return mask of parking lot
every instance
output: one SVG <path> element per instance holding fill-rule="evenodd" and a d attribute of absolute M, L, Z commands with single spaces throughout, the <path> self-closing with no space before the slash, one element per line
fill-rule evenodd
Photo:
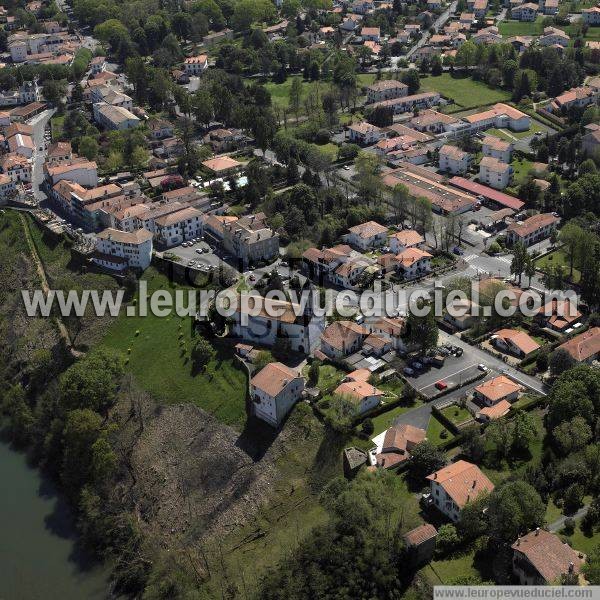
<path fill-rule="evenodd" d="M 209 245 L 206 241 L 201 240 L 188 246 L 186 241 L 186 247 L 180 245 L 169 249 L 165 254 L 170 254 L 178 256 L 181 260 L 181 264 L 193 268 L 203 271 L 212 270 L 225 264 L 225 262 L 218 256 L 219 250 L 214 246 Z M 230 264 L 226 265 L 232 268 Z"/>

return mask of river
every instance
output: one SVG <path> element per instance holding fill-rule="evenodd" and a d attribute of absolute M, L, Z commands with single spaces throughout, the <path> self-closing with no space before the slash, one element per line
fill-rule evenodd
<path fill-rule="evenodd" d="M 28 466 L 25 455 L 14 451 L 4 442 L 0 441 L 0 600 L 105 600 L 108 596 L 108 569 L 91 563 L 77 548 L 73 519 L 68 507 L 51 483 L 40 475 L 39 471 Z"/>

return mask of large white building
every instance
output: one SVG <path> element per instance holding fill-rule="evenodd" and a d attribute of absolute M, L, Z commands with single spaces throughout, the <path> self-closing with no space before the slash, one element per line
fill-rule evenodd
<path fill-rule="evenodd" d="M 489 135 L 483 138 L 482 143 L 482 152 L 484 156 L 493 158 L 505 163 L 510 163 L 513 146 L 510 142 L 503 140 L 495 136 Z"/>
<path fill-rule="evenodd" d="M 273 426 L 278 427 L 294 405 L 301 397 L 304 387 L 304 379 L 295 371 L 280 362 L 268 364 L 251 379 L 250 386 L 252 413 L 257 417 Z"/>
<path fill-rule="evenodd" d="M 497 103 L 489 109 L 482 112 L 464 117 L 464 121 L 468 123 L 470 127 L 470 131 L 473 133 L 494 127 L 495 128 L 507 128 L 513 131 L 525 131 L 529 129 L 531 124 L 531 118 L 526 114 L 513 107 L 503 103 Z"/>
<path fill-rule="evenodd" d="M 559 218 L 550 213 L 541 213 L 528 218 L 524 221 L 516 221 L 509 226 L 506 231 L 506 235 L 507 243 L 513 244 L 519 241 L 526 246 L 534 244 L 548 237 L 557 226 L 559 222 Z"/>
<path fill-rule="evenodd" d="M 596 6 L 595 7 L 584 9 L 583 8 L 581 12 L 582 16 L 582 19 L 584 23 L 589 25 L 594 26 L 600 25 L 600 7 Z"/>
<path fill-rule="evenodd" d="M 62 180 L 68 180 L 88 188 L 96 187 L 98 183 L 97 164 L 93 161 L 89 161 L 83 158 L 79 157 L 62 163 L 56 164 L 45 163 L 44 168 L 45 172 L 53 185 Z"/>
<path fill-rule="evenodd" d="M 156 238 L 158 242 L 167 247 L 171 247 L 179 244 L 184 241 L 202 236 L 202 212 L 192 207 L 188 207 L 160 217 L 155 220 Z"/>
<path fill-rule="evenodd" d="M 349 228 L 349 232 L 346 237 L 346 241 L 352 246 L 364 251 L 385 245 L 388 233 L 388 228 L 374 221 L 370 221 Z"/>
<path fill-rule="evenodd" d="M 208 56 L 204 54 L 202 55 L 194 56 L 186 58 L 184 62 L 184 70 L 187 75 L 199 75 L 203 73 L 208 67 Z"/>
<path fill-rule="evenodd" d="M 367 87 L 367 104 L 408 96 L 408 86 L 400 81 L 394 80 L 380 80 Z"/>
<path fill-rule="evenodd" d="M 139 229 L 132 232 L 126 232 L 115 229 L 107 229 L 97 234 L 96 247 L 96 252 L 93 257 L 93 261 L 103 267 L 115 270 L 122 270 L 128 267 L 145 270 L 151 264 L 152 250 L 152 233 L 144 229 Z"/>

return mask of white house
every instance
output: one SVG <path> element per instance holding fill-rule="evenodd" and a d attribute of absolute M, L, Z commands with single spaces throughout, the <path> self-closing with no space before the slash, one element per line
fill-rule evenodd
<path fill-rule="evenodd" d="M 97 234 L 96 245 L 96 252 L 93 257 L 94 262 L 105 267 L 115 269 L 114 265 L 122 265 L 115 270 L 130 267 L 144 270 L 151 264 L 152 250 L 152 233 L 144 229 L 139 229 L 132 232 L 127 232 L 109 228 Z M 115 262 L 114 258 L 123 259 Z"/>
<path fill-rule="evenodd" d="M 475 500 L 483 493 L 491 493 L 494 489 L 494 485 L 484 473 L 475 465 L 463 460 L 459 460 L 435 472 L 427 477 L 430 483 L 431 497 L 435 506 L 454 523 L 458 521 L 462 510 L 467 503 Z"/>
<path fill-rule="evenodd" d="M 506 236 L 508 244 L 513 244 L 519 241 L 528 246 L 536 243 L 550 236 L 553 230 L 558 224 L 559 218 L 549 213 L 542 213 L 528 218 L 524 221 L 515 221 L 506 229 Z"/>
<path fill-rule="evenodd" d="M 446 144 L 439 149 L 439 169 L 443 172 L 448 172 L 454 174 L 462 174 L 466 173 L 469 167 L 471 156 L 468 152 L 462 151 L 458 147 Z"/>
<path fill-rule="evenodd" d="M 565 48 L 569 45 L 570 37 L 563 30 L 552 27 L 545 27 L 542 35 L 537 39 L 537 43 L 542 46 L 555 46 L 557 45 Z"/>
<path fill-rule="evenodd" d="M 388 228 L 374 221 L 370 221 L 349 228 L 349 232 L 346 237 L 346 241 L 352 246 L 364 251 L 385 245 L 387 238 Z"/>
<path fill-rule="evenodd" d="M 355 408 L 356 414 L 363 414 L 379 405 L 385 393 L 374 386 L 365 381 L 360 380 L 358 381 L 346 381 L 342 383 L 334 390 L 334 394 L 342 397 L 352 403 Z"/>
<path fill-rule="evenodd" d="M 240 338 L 250 343 L 258 344 L 269 347 L 273 346 L 277 340 L 285 340 L 293 351 L 308 354 L 316 348 L 325 325 L 324 316 L 315 316 L 309 306 L 305 307 L 303 312 L 302 307 L 290 302 L 262 297 L 258 293 L 246 302 L 237 301 L 233 314 L 232 336 Z"/>
<path fill-rule="evenodd" d="M 32 169 L 31 162 L 21 155 L 14 153 L 9 153 L 0 157 L 0 170 L 14 182 L 22 181 L 23 182 L 31 182 Z"/>
<path fill-rule="evenodd" d="M 512 18 L 519 21 L 531 22 L 535 21 L 538 13 L 538 5 L 531 3 L 526 3 L 511 9 L 511 14 Z"/>
<path fill-rule="evenodd" d="M 15 190 L 15 182 L 11 178 L 11 177 L 5 174 L 0 174 L 0 201 L 5 202 L 8 198 L 14 194 Z"/>
<path fill-rule="evenodd" d="M 193 75 L 199 75 L 203 73 L 208 67 L 208 56 L 204 54 L 200 55 L 186 58 L 184 62 L 184 71 L 188 76 Z"/>
<path fill-rule="evenodd" d="M 582 19 L 584 23 L 589 25 L 594 26 L 600 25 L 600 7 L 596 6 L 595 7 L 584 9 L 583 8 L 581 12 L 582 16 Z"/>
<path fill-rule="evenodd" d="M 497 128 L 507 128 L 513 131 L 525 131 L 529 129 L 531 124 L 531 119 L 528 115 L 509 105 L 502 103 L 497 103 L 489 109 L 464 117 L 464 121 L 469 124 L 471 133 L 473 133 L 494 127 Z"/>
<path fill-rule="evenodd" d="M 252 404 L 252 413 L 258 418 L 265 421 L 274 427 L 278 427 L 294 405 L 301 397 L 304 387 L 304 378 L 298 375 L 298 373 L 280 362 L 268 364 L 250 380 L 250 389 Z"/>
<path fill-rule="evenodd" d="M 510 165 L 490 156 L 484 156 L 479 165 L 479 180 L 480 182 L 496 189 L 505 189 L 510 183 L 513 171 L 513 169 Z"/>
<path fill-rule="evenodd" d="M 355 124 L 348 126 L 349 137 L 349 141 L 355 143 L 362 145 L 370 145 L 379 141 L 385 135 L 379 127 L 370 124 L 366 122 Z"/>
<path fill-rule="evenodd" d="M 367 104 L 408 96 L 408 86 L 400 81 L 394 80 L 380 80 L 367 87 Z"/>
<path fill-rule="evenodd" d="M 155 220 L 156 234 L 157 241 L 162 245 L 166 247 L 171 247 L 179 244 L 187 240 L 202 236 L 202 217 L 203 213 L 198 209 L 191 207 L 187 207 L 160 217 Z"/>
<path fill-rule="evenodd" d="M 488 135 L 483 138 L 482 143 L 482 152 L 484 156 L 491 157 L 507 164 L 511 162 L 511 155 L 513 148 L 513 144 L 509 142 L 492 135 Z"/>
<path fill-rule="evenodd" d="M 431 271 L 431 263 L 432 255 L 416 247 L 410 247 L 400 252 L 396 257 L 399 263 L 399 271 L 404 275 L 405 279 L 411 279 L 415 277 L 423 275 Z"/>
<path fill-rule="evenodd" d="M 45 163 L 44 168 L 45 172 L 53 185 L 62 180 L 68 180 L 78 184 L 84 187 L 96 187 L 98 183 L 97 164 L 93 161 L 89 161 L 83 158 L 74 158 L 72 160 L 57 164 L 53 164 Z"/>
<path fill-rule="evenodd" d="M 380 31 L 380 27 L 361 27 L 361 37 L 366 41 L 373 41 L 379 43 L 381 38 Z"/>

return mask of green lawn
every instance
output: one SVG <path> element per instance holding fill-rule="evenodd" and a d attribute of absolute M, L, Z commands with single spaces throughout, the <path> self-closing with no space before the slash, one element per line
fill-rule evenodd
<path fill-rule="evenodd" d="M 501 129 L 497 129 L 493 128 L 485 131 L 486 134 L 493 135 L 502 139 L 513 143 L 517 140 L 514 138 L 519 139 L 531 136 L 537 129 L 536 125 L 532 125 L 528 130 L 519 132 L 515 132 L 507 130 Z"/>
<path fill-rule="evenodd" d="M 513 179 L 513 186 L 518 186 L 522 184 L 527 178 L 529 174 L 533 167 L 533 163 L 528 160 L 519 158 L 515 158 L 511 163 L 514 170 Z"/>
<path fill-rule="evenodd" d="M 60 138 L 62 134 L 64 120 L 65 116 L 57 116 L 52 118 L 50 122 L 51 126 L 52 140 L 56 140 Z"/>
<path fill-rule="evenodd" d="M 300 110 L 300 114 L 305 114 L 305 109 L 303 102 L 311 91 L 318 89 L 323 93 L 328 90 L 330 86 L 327 82 L 317 81 L 312 82 L 303 80 L 302 76 L 298 75 L 292 77 L 288 77 L 285 82 L 279 84 L 271 82 L 266 82 L 265 87 L 271 95 L 273 104 L 286 109 L 289 105 L 289 96 L 292 82 L 295 78 L 299 78 L 302 83 L 302 92 Z"/>
<path fill-rule="evenodd" d="M 329 157 L 331 161 L 337 160 L 338 150 L 338 146 L 332 142 L 322 145 L 312 144 L 313 147 L 320 151 L 324 153 Z"/>
<path fill-rule="evenodd" d="M 509 20 L 498 23 L 499 33 L 504 37 L 541 35 L 543 31 L 543 17 L 539 16 L 535 22 L 524 22 Z"/>
<path fill-rule="evenodd" d="M 132 373 L 139 385 L 163 403 L 193 402 L 227 424 L 241 429 L 246 419 L 245 404 L 247 385 L 247 375 L 232 354 L 227 344 L 214 340 L 213 345 L 217 351 L 217 356 L 202 373 L 194 375 L 190 358 L 192 338 L 192 322 L 190 317 L 179 317 L 174 314 L 167 317 L 157 317 L 148 312 L 148 316 L 127 316 L 122 312 L 110 329 L 102 342 L 103 346 L 117 350 L 128 356 L 127 370 Z M 167 278 L 151 268 L 147 270 L 143 277 L 148 283 L 149 294 L 158 289 L 172 289 Z"/>
<path fill-rule="evenodd" d="M 374 432 L 371 437 L 378 435 L 392 426 L 394 420 L 399 416 L 421 405 L 422 401 L 417 401 L 416 403 L 410 406 L 399 405 L 386 412 L 382 413 L 371 419 L 374 426 Z"/>
<path fill-rule="evenodd" d="M 491 88 L 481 82 L 477 82 L 467 77 L 452 77 L 450 73 L 444 73 L 439 76 L 430 76 L 421 80 L 421 87 L 423 91 L 438 91 L 445 97 L 453 100 L 458 105 L 462 107 L 468 107 L 488 105 L 497 102 L 501 102 L 510 99 L 510 94 L 504 90 Z"/>
<path fill-rule="evenodd" d="M 453 423 L 456 425 L 459 425 L 473 418 L 468 410 L 457 405 L 452 405 L 441 410 L 442 414 Z"/>
<path fill-rule="evenodd" d="M 558 265 L 562 265 L 565 269 L 566 276 L 568 277 L 569 271 L 569 260 L 564 251 L 559 249 L 536 260 L 536 267 L 542 271 L 546 271 L 549 268 Z M 582 274 L 574 267 L 573 274 L 573 282 L 578 283 Z"/>
<path fill-rule="evenodd" d="M 578 523 L 573 534 L 574 535 L 568 537 L 569 544 L 575 549 L 583 552 L 588 555 L 596 546 L 600 545 L 600 532 L 594 532 L 594 534 L 590 536 L 581 531 Z"/>
<path fill-rule="evenodd" d="M 346 374 L 345 372 L 336 368 L 334 365 L 322 364 L 319 367 L 319 376 L 316 388 L 317 387 L 325 394 L 331 391 L 341 383 Z M 305 376 L 309 375 L 307 366 L 304 371 Z"/>
<path fill-rule="evenodd" d="M 449 440 L 454 437 L 454 434 L 450 431 L 436 418 L 432 415 L 430 418 L 429 423 L 427 429 L 427 440 L 434 444 L 438 445 Z M 442 436 L 443 432 L 447 432 L 443 438 Z"/>
<path fill-rule="evenodd" d="M 472 551 L 457 557 L 433 561 L 423 569 L 423 573 L 432 585 L 448 584 L 458 577 L 463 577 L 472 576 L 476 577 L 480 575 L 474 563 L 474 552 Z"/>
<path fill-rule="evenodd" d="M 584 37 L 585 41 L 586 40 L 600 41 L 600 27 L 589 27 Z M 577 35 L 580 30 L 580 26 L 577 24 L 572 24 L 563 28 L 566 33 L 573 37 Z"/>

